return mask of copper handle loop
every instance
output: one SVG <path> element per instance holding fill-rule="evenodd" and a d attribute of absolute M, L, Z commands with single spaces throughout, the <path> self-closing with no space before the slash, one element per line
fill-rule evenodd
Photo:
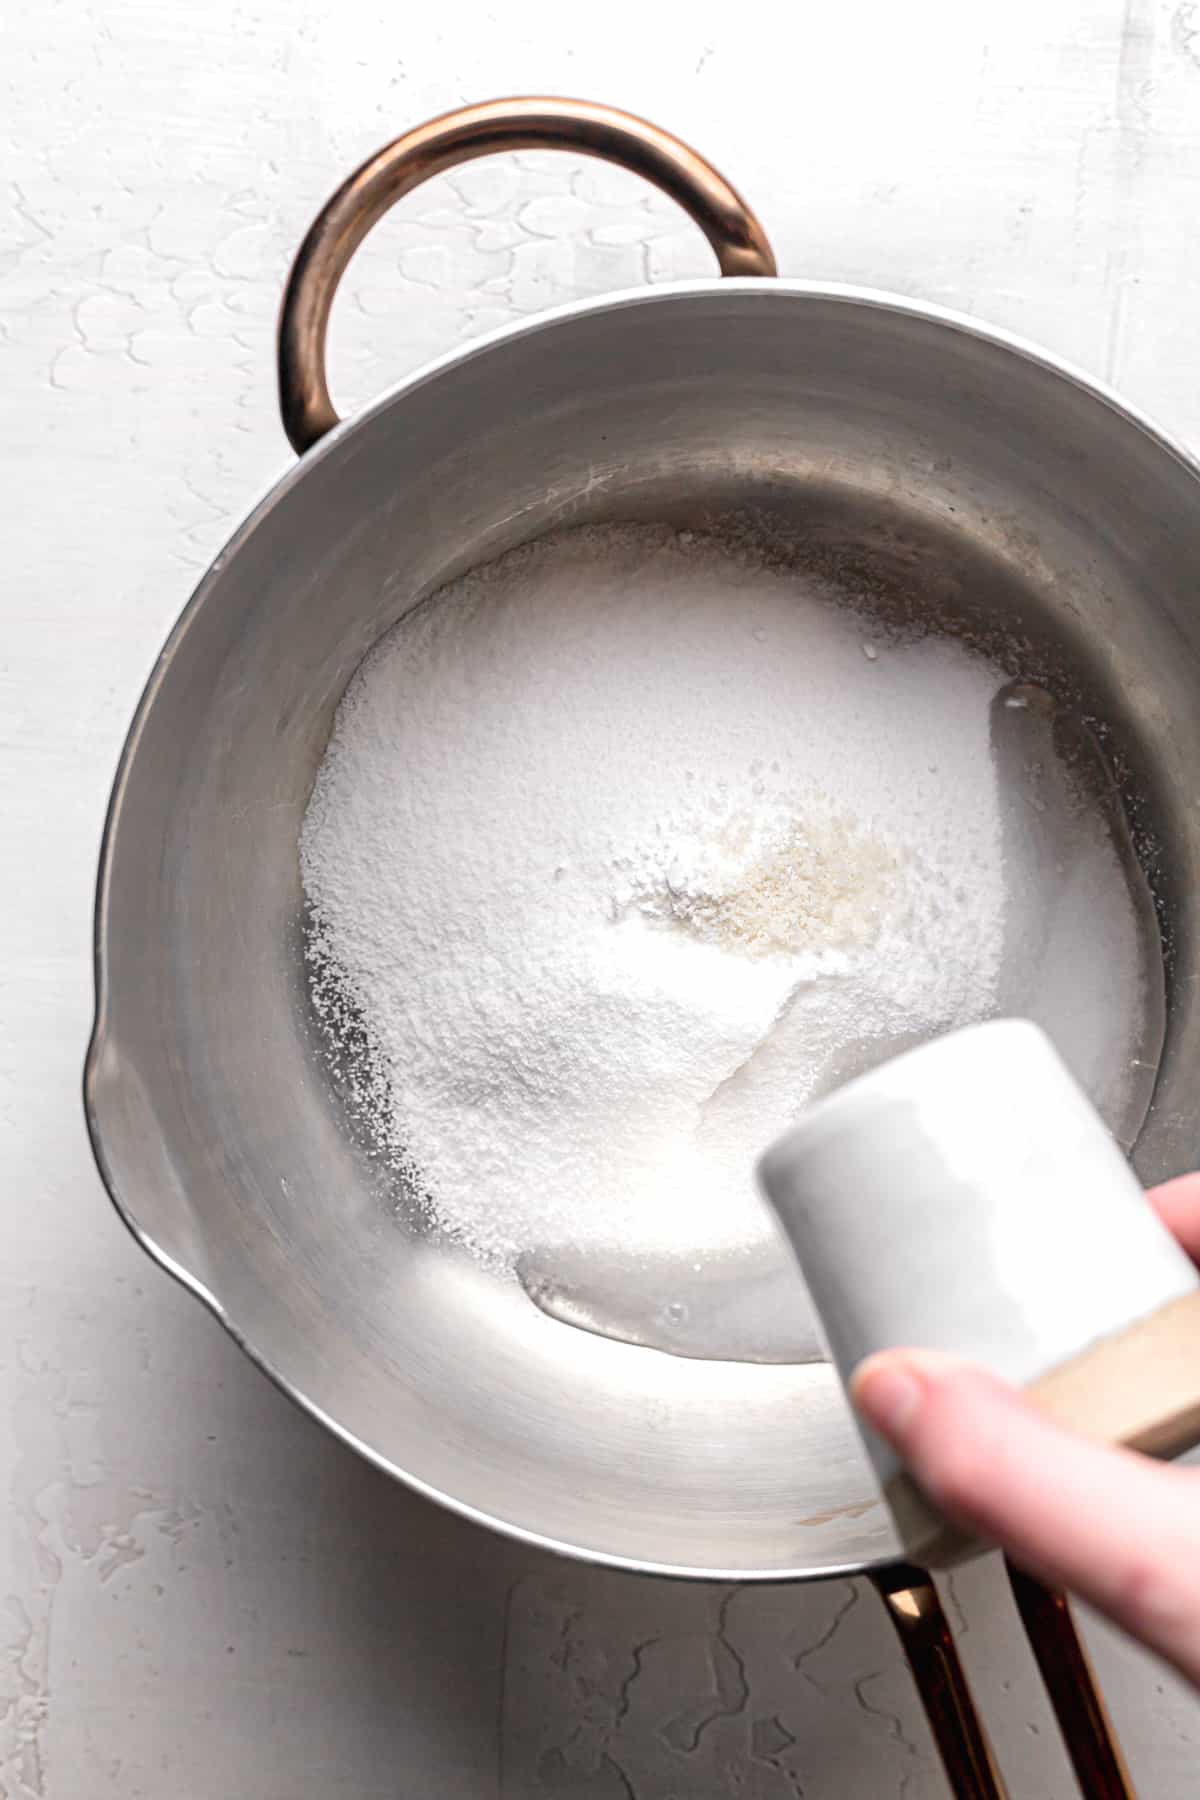
<path fill-rule="evenodd" d="M 1005 1800 L 1006 1790 L 973 1700 L 933 1582 L 927 1571 L 903 1562 L 874 1572 L 871 1578 L 899 1637 L 939 1751 L 954 1800 Z M 1089 1800 L 1137 1800 L 1132 1782 L 1065 1596 L 1005 1561 L 1017 1609 L 1033 1652 L 1082 1793 Z"/>
<path fill-rule="evenodd" d="M 325 354 L 327 330 L 334 295 L 353 254 L 374 225 L 402 197 L 433 176 L 462 163 L 493 152 L 548 148 L 592 155 L 625 167 L 662 189 L 690 215 L 713 248 L 723 276 L 773 276 L 776 272 L 775 258 L 759 221 L 734 189 L 709 163 L 672 135 L 632 115 L 596 103 L 529 96 L 490 102 L 451 111 L 400 137 L 375 154 L 342 184 L 318 215 L 300 246 L 285 287 L 278 329 L 278 381 L 283 424 L 291 444 L 301 455 L 340 422 L 328 389 Z"/>
<path fill-rule="evenodd" d="M 1082 1793 L 1090 1800 L 1137 1800 L 1133 1784 L 1086 1651 L 1076 1629 L 1067 1596 L 1058 1589 L 1047 1587 L 1008 1561 L 1007 1570 L 1016 1606 L 1044 1683 Z"/>
<path fill-rule="evenodd" d="M 899 1638 L 938 1749 L 954 1800 L 1007 1800 L 1007 1791 L 977 1710 L 933 1581 L 925 1570 L 903 1563 L 875 1571 L 871 1578 Z"/>

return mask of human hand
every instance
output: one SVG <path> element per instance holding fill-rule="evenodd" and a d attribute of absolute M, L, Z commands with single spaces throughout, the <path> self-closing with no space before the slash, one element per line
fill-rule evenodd
<path fill-rule="evenodd" d="M 987 1373 L 940 1353 L 898 1349 L 875 1354 L 858 1366 L 850 1393 L 861 1415 L 892 1444 L 920 1485 L 949 1519 L 999 1545 L 1032 1574 L 1081 1596 L 1200 1686 L 1200 1471 L 1161 1464 L 1139 1454 L 1078 1439 L 1049 1423 L 1016 1390 Z M 1153 1191 L 1149 1198 L 1192 1258 L 1200 1264 L 1200 1175 L 1188 1175 Z"/>

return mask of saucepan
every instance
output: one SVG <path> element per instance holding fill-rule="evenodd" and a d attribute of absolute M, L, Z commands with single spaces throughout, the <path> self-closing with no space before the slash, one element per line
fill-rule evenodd
<path fill-rule="evenodd" d="M 734 189 L 696 154 L 658 128 L 599 105 L 528 98 L 466 108 L 399 138 L 344 182 L 308 232 L 286 285 L 279 330 L 280 407 L 298 459 L 221 551 L 170 635 L 143 694 L 116 776 L 102 850 L 95 923 L 97 1012 L 86 1068 L 86 1110 L 97 1162 L 117 1208 L 150 1254 L 203 1300 L 288 1394 L 383 1469 L 475 1519 L 556 1550 L 627 1568 L 736 1580 L 809 1578 L 889 1567 L 899 1547 L 831 1366 L 708 1361 L 601 1338 L 544 1316 L 521 1292 L 422 1242 L 398 1214 L 327 1070 L 307 995 L 297 834 L 338 701 L 364 653 L 406 610 L 465 569 L 555 527 L 595 520 L 664 519 L 683 525 L 748 513 L 848 557 L 894 602 L 1017 638 L 1104 728 L 1105 755 L 1128 797 L 1161 925 L 1167 999 L 1164 1051 L 1134 1161 L 1148 1183 L 1197 1161 L 1199 815 L 1192 799 L 1200 752 L 1200 471 L 1186 453 L 1096 382 L 1004 332 L 896 295 L 779 277 L 764 230 Z M 577 303 L 498 332 L 422 369 L 348 422 L 338 421 L 325 376 L 325 334 L 336 286 L 357 245 L 388 207 L 430 175 L 487 152 L 534 147 L 598 154 L 655 182 L 690 214 L 714 250 L 721 276 Z"/>

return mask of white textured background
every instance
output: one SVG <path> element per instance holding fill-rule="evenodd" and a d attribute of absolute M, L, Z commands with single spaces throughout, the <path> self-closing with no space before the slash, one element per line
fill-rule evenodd
<path fill-rule="evenodd" d="M 472 0 L 413 8 L 382 0 L 49 0 L 9 16 L 0 85 L 0 308 L 3 838 L 0 1037 L 4 1250 L 0 1258 L 0 1797 L 24 1800 L 910 1800 L 944 1792 L 912 1694 L 873 1596 L 850 1584 L 740 1592 L 658 1584 L 560 1566 L 440 1516 L 376 1476 L 291 1410 L 198 1309 L 140 1257 L 107 1207 L 86 1148 L 76 1088 L 90 1010 L 89 925 L 94 860 L 109 777 L 144 674 L 191 586 L 251 499 L 288 463 L 271 385 L 273 315 L 289 254 L 329 188 L 388 135 L 454 102 L 514 91 L 571 91 L 643 111 L 698 142 L 762 212 L 786 273 L 872 283 L 981 313 L 1100 371 L 1200 448 L 1200 6 L 1150 0 L 1015 0 L 993 7 L 925 0 L 770 7 L 611 1 L 592 7 Z M 346 407 L 475 331 L 577 294 L 709 269 L 705 247 L 668 205 L 619 175 L 549 156 L 479 165 L 410 199 L 358 258 L 334 321 L 336 390 Z M 1009 1613 L 986 1567 L 959 1577 L 949 1599 L 1016 1796 L 1058 1800 L 1073 1791 Z M 1186 1800 L 1200 1789 L 1200 1706 L 1146 1659 L 1097 1633 L 1097 1652 L 1146 1800 Z"/>

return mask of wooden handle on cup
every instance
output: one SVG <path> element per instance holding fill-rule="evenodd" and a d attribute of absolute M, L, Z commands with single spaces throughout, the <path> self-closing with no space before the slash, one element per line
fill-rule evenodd
<path fill-rule="evenodd" d="M 1120 1445 L 1168 1460 L 1200 1445 L 1200 1293 L 1199 1289 L 1173 1301 L 1072 1358 L 1028 1385 L 1027 1393 L 1039 1410 L 1062 1427 L 1100 1441 Z"/>
<path fill-rule="evenodd" d="M 1026 1386 L 1026 1396 L 1052 1421 L 1067 1430 L 1100 1442 L 1123 1446 L 1166 1461 L 1200 1446 L 1200 1289 L 1176 1299 L 1071 1358 Z M 932 1568 L 948 1568 L 979 1552 L 983 1546 L 943 1518 L 908 1474 L 903 1471 L 886 1483 L 885 1496 L 906 1553 Z"/>

